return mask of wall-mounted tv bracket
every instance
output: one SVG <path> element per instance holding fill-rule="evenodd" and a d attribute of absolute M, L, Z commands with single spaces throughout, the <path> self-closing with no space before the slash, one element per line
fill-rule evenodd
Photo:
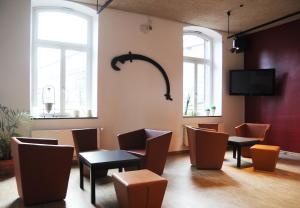
<path fill-rule="evenodd" d="M 171 98 L 170 91 L 170 86 L 169 79 L 166 72 L 165 71 L 162 67 L 162 66 L 152 59 L 148 57 L 138 54 L 132 54 L 130 51 L 129 54 L 126 54 L 114 57 L 111 62 L 111 66 L 114 70 L 119 71 L 120 71 L 120 69 L 117 65 L 118 61 L 119 62 L 123 64 L 127 61 L 133 62 L 131 61 L 136 60 L 140 60 L 148 62 L 154 65 L 161 73 L 165 81 L 166 85 L 166 94 L 163 96 L 165 96 L 167 100 L 174 100 Z"/>

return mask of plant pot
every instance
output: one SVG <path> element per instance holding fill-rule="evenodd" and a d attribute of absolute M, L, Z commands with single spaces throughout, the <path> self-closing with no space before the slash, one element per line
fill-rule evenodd
<path fill-rule="evenodd" d="M 14 164 L 12 159 L 10 160 L 0 160 L 0 177 L 10 177 L 14 176 Z"/>
<path fill-rule="evenodd" d="M 210 116 L 210 111 L 204 111 L 206 112 L 206 116 Z"/>
<path fill-rule="evenodd" d="M 211 112 L 211 116 L 214 116 L 215 114 L 215 109 L 212 109 Z"/>

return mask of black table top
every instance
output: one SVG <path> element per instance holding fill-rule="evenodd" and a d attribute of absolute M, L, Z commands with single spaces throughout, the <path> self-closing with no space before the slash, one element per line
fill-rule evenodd
<path fill-rule="evenodd" d="M 99 164 L 112 163 L 116 163 L 132 161 L 138 161 L 141 159 L 131 154 L 126 151 L 122 150 L 108 151 L 110 150 L 98 150 L 96 151 L 92 151 L 79 153 L 79 155 L 80 159 L 84 160 L 90 164 L 92 165 Z"/>
<path fill-rule="evenodd" d="M 260 142 L 260 139 L 258 138 L 252 138 L 242 137 L 234 136 L 230 136 L 228 140 L 228 142 L 233 143 L 241 143 L 239 144 L 248 143 L 256 143 Z"/>

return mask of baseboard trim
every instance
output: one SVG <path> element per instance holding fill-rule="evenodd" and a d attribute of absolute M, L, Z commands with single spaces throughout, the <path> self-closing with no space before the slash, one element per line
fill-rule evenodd
<path fill-rule="evenodd" d="M 300 153 L 287 151 L 281 150 L 280 149 L 280 154 L 293 156 L 300 157 Z"/>

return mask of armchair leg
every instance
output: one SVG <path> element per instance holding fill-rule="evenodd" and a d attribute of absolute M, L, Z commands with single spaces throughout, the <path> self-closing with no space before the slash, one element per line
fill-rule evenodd
<path fill-rule="evenodd" d="M 91 191 L 91 203 L 94 204 L 95 204 L 95 171 L 93 167 L 90 167 L 90 175 Z"/>
<path fill-rule="evenodd" d="M 83 164 L 81 160 L 79 161 L 80 173 L 80 188 L 83 189 L 84 189 L 83 178 Z"/>

